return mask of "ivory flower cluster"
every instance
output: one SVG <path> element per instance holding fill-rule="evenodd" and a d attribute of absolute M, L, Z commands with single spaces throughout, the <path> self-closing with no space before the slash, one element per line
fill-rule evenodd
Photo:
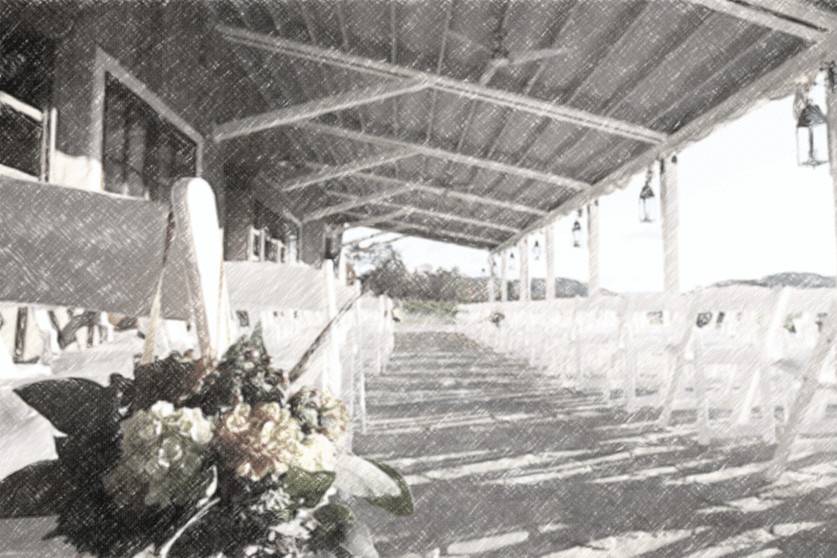
<path fill-rule="evenodd" d="M 194 496 L 195 490 L 200 481 L 199 474 L 206 452 L 206 448 L 213 438 L 213 423 L 204 417 L 199 408 L 176 408 L 169 402 L 161 401 L 156 403 L 148 410 L 139 410 L 120 424 L 122 453 L 118 464 L 104 479 L 106 489 L 118 499 L 129 503 L 135 500 L 137 495 L 144 494 L 144 504 L 164 506 L 174 503 L 184 503 Z"/>
<path fill-rule="evenodd" d="M 245 403 L 238 404 L 232 410 L 221 417 L 218 435 L 218 444 L 223 458 L 231 469 L 235 470 L 238 475 L 257 482 L 269 475 L 285 473 L 301 453 L 302 434 L 296 421 L 286 409 L 281 408 L 278 403 L 260 403 L 253 407 Z"/>

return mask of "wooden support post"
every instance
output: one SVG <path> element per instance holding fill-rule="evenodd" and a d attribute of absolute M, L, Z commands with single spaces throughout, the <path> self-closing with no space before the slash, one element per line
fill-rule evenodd
<path fill-rule="evenodd" d="M 341 247 L 339 259 L 338 264 L 338 284 L 342 287 L 347 286 L 348 282 L 348 251 L 345 247 Z"/>
<path fill-rule="evenodd" d="M 544 243 L 546 271 L 545 278 L 545 300 L 551 300 L 556 298 L 556 278 L 555 237 L 554 223 L 550 223 L 545 228 L 545 236 Z"/>
<path fill-rule="evenodd" d="M 488 272 L 487 283 L 487 294 L 488 302 L 494 302 L 496 297 L 495 296 L 495 282 L 494 263 L 494 259 L 493 254 L 489 252 L 487 259 Z"/>
<path fill-rule="evenodd" d="M 502 303 L 508 301 L 508 250 L 503 250 L 501 257 L 501 264 L 500 277 L 501 281 L 500 288 L 500 299 Z"/>
<path fill-rule="evenodd" d="M 822 326 L 813 354 L 803 371 L 802 382 L 790 411 L 786 426 L 780 438 L 772 460 L 764 474 L 767 480 L 776 481 L 785 468 L 789 459 L 794 441 L 801 432 L 804 421 L 819 388 L 819 375 L 837 341 L 837 297 L 831 304 L 829 312 Z M 829 163 L 834 199 L 835 224 L 837 227 L 837 90 L 833 72 L 829 71 L 827 76 L 826 93 Z"/>
<path fill-rule="evenodd" d="M 599 222 L 599 212 L 598 201 L 595 201 L 587 206 L 588 225 L 587 229 L 588 233 L 588 296 L 591 296 L 600 289 L 600 277 L 599 254 L 600 239 Z"/>
<path fill-rule="evenodd" d="M 339 397 L 342 393 L 343 372 L 341 362 L 341 337 L 339 327 L 334 327 L 329 333 L 327 357 L 325 359 L 325 367 L 320 382 L 321 389 L 328 391 L 332 394 Z M 338 311 L 336 295 L 336 284 L 334 269 L 332 260 L 326 259 L 322 265 L 322 271 L 324 278 L 324 287 L 328 321 L 333 320 L 337 315 Z"/>
<path fill-rule="evenodd" d="M 519 301 L 523 302 L 531 300 L 531 280 L 529 266 L 529 236 L 524 236 L 520 241 L 518 245 L 519 249 L 520 267 L 519 277 L 520 291 Z"/>
<path fill-rule="evenodd" d="M 679 215 L 677 169 L 677 157 L 675 153 L 660 159 L 660 211 L 662 227 L 663 249 L 664 289 L 665 294 L 677 294 L 680 290 L 679 267 Z"/>

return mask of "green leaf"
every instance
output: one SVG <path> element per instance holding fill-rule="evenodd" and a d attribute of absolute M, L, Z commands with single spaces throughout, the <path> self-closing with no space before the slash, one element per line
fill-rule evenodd
<path fill-rule="evenodd" d="M 59 462 L 55 460 L 37 462 L 27 466 L 11 474 L 0 482 L 0 518 L 10 518 L 50 515 L 57 514 L 62 501 L 66 498 L 65 491 L 71 487 Z"/>
<path fill-rule="evenodd" d="M 329 551 L 340 557 L 349 556 L 360 558 L 379 558 L 378 553 L 374 546 L 373 540 L 369 529 L 362 523 L 356 519 L 349 508 L 343 505 L 331 503 L 318 509 L 313 513 L 318 525 L 312 536 L 312 545 L 314 549 Z"/>
<path fill-rule="evenodd" d="M 310 472 L 300 468 L 290 467 L 284 478 L 285 488 L 289 495 L 295 500 L 302 499 L 304 507 L 314 507 L 320 503 L 325 494 L 335 481 L 335 474 L 330 472 Z"/>
<path fill-rule="evenodd" d="M 341 546 L 345 539 L 349 528 L 354 520 L 354 516 L 349 508 L 340 504 L 330 503 L 315 510 L 313 516 L 317 523 L 317 528 L 313 531 L 310 543 L 312 548 L 316 550 L 328 550 L 340 554 Z"/>
<path fill-rule="evenodd" d="M 369 499 L 385 497 L 398 497 L 402 491 L 397 482 L 377 465 L 367 460 L 348 453 L 340 456 L 337 461 L 335 486 L 339 491 L 352 496 Z"/>
<path fill-rule="evenodd" d="M 113 395 L 108 389 L 95 382 L 80 378 L 64 378 L 33 383 L 13 390 L 21 399 L 43 416 L 57 429 L 63 433 L 72 436 L 91 437 L 118 428 L 118 414 Z"/>
<path fill-rule="evenodd" d="M 414 503 L 412 494 L 409 486 L 401 475 L 394 469 L 388 465 L 370 460 L 371 463 L 382 471 L 392 479 L 399 486 L 399 494 L 396 496 L 387 495 L 375 498 L 366 498 L 370 503 L 398 516 L 406 516 L 414 514 Z"/>

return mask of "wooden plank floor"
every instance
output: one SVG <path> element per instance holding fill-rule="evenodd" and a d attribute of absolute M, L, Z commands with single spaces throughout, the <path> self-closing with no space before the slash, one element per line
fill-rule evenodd
<path fill-rule="evenodd" d="M 750 556 L 837 557 L 837 466 L 832 453 L 795 461 L 792 471 L 774 485 L 765 485 L 757 475 L 770 455 L 770 447 L 747 443 L 706 449 L 695 444 L 692 427 L 683 424 L 666 431 L 655 430 L 649 423 L 600 404 L 595 399 L 560 389 L 555 381 L 528 368 L 523 362 L 502 357 L 453 332 L 399 332 L 395 352 L 385 375 L 368 378 L 369 431 L 355 438 L 355 451 L 398 467 L 406 476 L 416 499 L 417 513 L 411 518 L 392 518 L 371 508 L 362 511 L 372 526 L 382 556 L 431 555 L 437 548 L 441 556 L 540 557 L 681 557 Z"/>

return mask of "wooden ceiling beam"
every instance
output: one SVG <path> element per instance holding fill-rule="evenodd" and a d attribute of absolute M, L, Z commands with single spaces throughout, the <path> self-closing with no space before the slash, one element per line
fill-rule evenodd
<path fill-rule="evenodd" d="M 748 107 L 779 94 L 787 94 L 799 79 L 809 77 L 811 73 L 821 68 L 825 62 L 833 60 L 837 45 L 837 30 L 831 32 L 821 41 L 790 58 L 776 68 L 757 79 L 708 111 L 698 116 L 669 137 L 664 144 L 649 149 L 620 167 L 596 183 L 594 187 L 576 195 L 497 247 L 495 251 L 514 246 L 521 238 L 590 203 L 605 194 L 624 187 L 631 178 L 665 155 L 675 153 L 691 143 L 703 137 L 714 128 L 741 113 L 743 107 Z"/>
<path fill-rule="evenodd" d="M 598 130 L 602 132 L 656 145 L 665 140 L 666 134 L 633 123 L 594 114 L 585 111 L 520 94 L 449 77 L 426 72 L 403 66 L 350 54 L 334 49 L 320 47 L 287 39 L 275 37 L 225 25 L 219 25 L 215 28 L 230 42 L 298 58 L 331 65 L 353 71 L 385 78 L 417 79 L 428 82 L 429 87 L 454 95 L 510 108 L 540 117 Z"/>
<path fill-rule="evenodd" d="M 575 179 L 524 167 L 517 166 L 502 162 L 451 151 L 423 144 L 406 141 L 321 123 L 317 122 L 302 122 L 294 125 L 300 128 L 349 140 L 389 147 L 406 149 L 422 155 L 461 164 L 479 167 L 501 173 L 509 174 L 577 191 L 589 188 L 589 184 Z"/>
<path fill-rule="evenodd" d="M 727 0 L 686 0 L 692 4 L 699 5 L 716 12 L 724 13 L 747 22 L 801 38 L 810 42 L 815 42 L 822 39 L 830 30 L 835 29 L 835 21 L 820 10 L 793 0 L 747 0 L 743 2 Z"/>
<path fill-rule="evenodd" d="M 371 227 L 380 222 L 392 221 L 408 214 L 410 210 L 406 208 L 402 208 L 385 214 L 369 216 L 367 218 L 356 221 L 350 223 L 350 226 L 355 227 Z"/>
<path fill-rule="evenodd" d="M 218 142 L 314 118 L 318 116 L 388 99 L 394 97 L 420 91 L 427 88 L 428 84 L 419 80 L 397 80 L 330 96 L 287 107 L 229 121 L 215 126 L 212 138 Z"/>
<path fill-rule="evenodd" d="M 276 179 L 275 181 L 282 192 L 289 192 L 299 190 L 311 185 L 348 176 L 363 170 L 386 165 L 416 155 L 409 150 L 399 149 L 390 151 L 354 161 L 343 165 L 325 166 L 314 172 L 285 179 Z"/>
<path fill-rule="evenodd" d="M 254 195 L 257 200 L 276 213 L 281 215 L 298 227 L 302 225 L 302 220 L 294 213 L 289 209 L 292 207 L 286 196 L 280 191 L 275 188 L 262 177 L 257 175 L 254 185 Z"/>
<path fill-rule="evenodd" d="M 476 219 L 445 212 L 423 208 L 409 204 L 400 204 L 391 202 L 381 201 L 374 204 L 379 206 L 394 208 L 399 207 L 412 213 L 425 215 L 445 221 L 452 221 L 483 228 L 495 229 L 509 233 L 516 233 L 523 229 L 519 227 L 514 227 L 498 223 L 494 223 L 484 220 Z M 340 192 L 332 192 L 332 195 L 349 199 L 357 196 Z"/>
<path fill-rule="evenodd" d="M 448 197 L 475 204 L 488 205 L 501 209 L 543 216 L 548 212 L 527 205 L 512 201 L 500 200 L 486 196 L 457 191 L 450 188 L 422 182 L 414 182 L 371 173 L 359 172 L 352 175 L 359 178 L 366 179 L 393 186 L 393 187 L 409 185 L 415 190 L 437 195 L 443 198 Z"/>
<path fill-rule="evenodd" d="M 344 213 L 352 209 L 377 202 L 382 200 L 400 195 L 415 190 L 410 186 L 401 186 L 396 188 L 356 198 L 350 201 L 343 203 L 326 207 L 303 216 L 302 221 L 307 222 L 322 219 L 326 217 L 340 213 Z"/>
<path fill-rule="evenodd" d="M 480 236 L 456 232 L 414 223 L 398 223 L 387 225 L 384 221 L 376 228 L 393 232 L 402 232 L 412 230 L 424 233 L 420 235 L 412 234 L 415 236 L 422 236 L 429 239 L 439 241 L 442 236 L 448 239 L 443 241 L 458 244 L 454 239 L 458 239 L 466 241 L 470 243 L 477 244 L 481 247 L 489 246 L 493 247 L 499 242 L 498 240 Z M 363 218 L 366 215 L 349 211 L 344 213 L 351 217 Z"/>

